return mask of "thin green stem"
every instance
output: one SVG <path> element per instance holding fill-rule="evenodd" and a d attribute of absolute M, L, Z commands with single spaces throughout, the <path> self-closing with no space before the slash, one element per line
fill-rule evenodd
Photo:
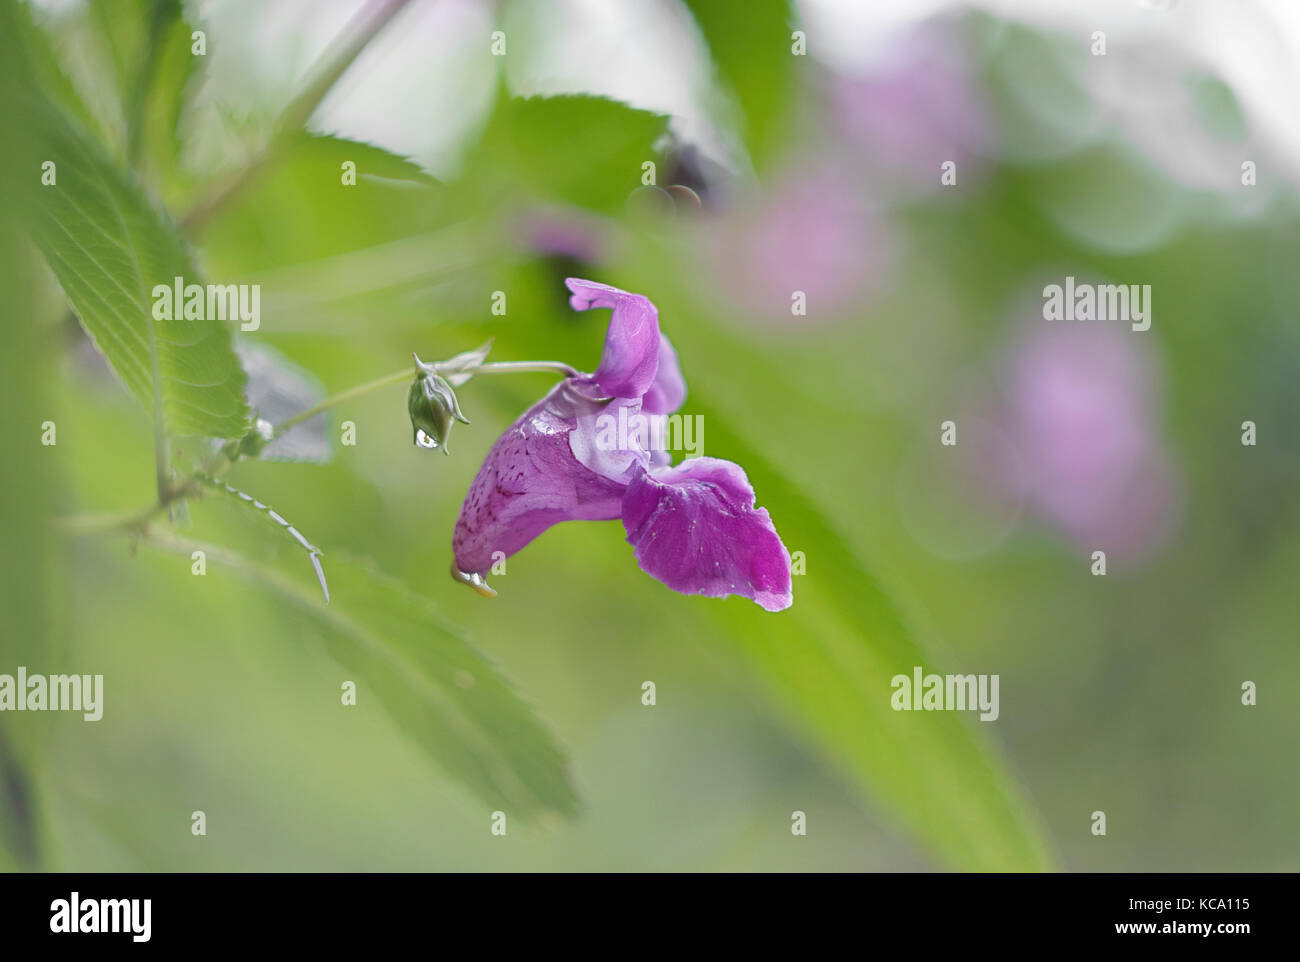
<path fill-rule="evenodd" d="M 382 388 L 412 380 L 415 375 L 409 366 L 399 371 L 353 387 L 330 397 L 311 407 L 287 419 L 275 427 L 272 437 L 277 438 L 290 429 L 340 404 Z"/>
<path fill-rule="evenodd" d="M 134 512 L 76 515 L 55 519 L 54 524 L 56 530 L 63 534 L 75 537 L 101 534 L 116 531 L 140 530 L 153 518 L 165 509 L 163 505 L 156 503 L 140 511 Z"/>
<path fill-rule="evenodd" d="M 373 0 L 344 27 L 339 36 L 311 69 L 309 82 L 278 117 L 269 142 L 247 165 L 228 178 L 182 217 L 181 226 L 192 236 L 197 235 L 215 215 L 242 195 L 278 157 L 287 136 L 303 127 L 328 93 L 370 42 L 407 4 L 410 0 Z"/>
<path fill-rule="evenodd" d="M 175 501 L 182 500 L 195 494 L 200 486 L 196 475 L 192 475 L 179 484 L 162 494 L 156 502 L 140 510 L 128 512 L 76 515 L 55 519 L 54 526 L 59 533 L 73 537 L 90 536 L 114 532 L 130 532 L 143 533 L 151 521 L 168 510 Z M 218 478 L 230 465 L 230 461 L 222 456 L 219 461 L 211 462 L 200 472 Z"/>
<path fill-rule="evenodd" d="M 413 370 L 409 367 L 393 373 L 353 387 L 326 399 L 308 409 L 289 418 L 274 428 L 272 439 L 277 438 L 292 428 L 338 405 L 382 388 L 409 381 L 415 377 Z M 474 374 L 501 374 L 535 372 L 559 373 L 567 377 L 577 375 L 577 371 L 569 365 L 553 361 L 488 362 L 463 371 L 439 370 L 445 374 L 463 373 Z M 435 370 L 440 367 L 434 363 Z"/>
<path fill-rule="evenodd" d="M 173 502 L 191 497 L 201 489 L 200 476 L 219 478 L 231 467 L 232 461 L 223 451 L 214 455 L 196 472 L 177 484 L 160 491 L 157 502 L 137 512 L 73 516 L 56 520 L 56 529 L 71 536 L 93 535 L 118 531 L 145 533 L 151 521 L 166 511 Z M 273 429 L 272 439 L 279 437 L 291 429 L 336 406 L 381 389 L 414 380 L 417 371 L 409 367 L 352 387 L 330 397 L 282 422 Z M 580 373 L 570 365 L 555 361 L 486 362 L 474 368 L 442 367 L 436 363 L 429 366 L 445 376 L 460 374 L 504 374 L 536 372 L 558 374 L 569 378 Z"/>
<path fill-rule="evenodd" d="M 321 56 L 310 71 L 311 79 L 296 98 L 285 109 L 277 122 L 281 132 L 293 131 L 304 125 L 339 79 L 343 76 L 374 37 L 408 4 L 409 0 L 372 0 L 346 25 L 332 44 Z"/>
<path fill-rule="evenodd" d="M 532 372 L 542 372 L 559 373 L 567 377 L 577 376 L 580 372 L 571 366 L 562 362 L 550 361 L 525 361 L 521 362 L 497 362 L 483 364 L 467 373 L 481 374 L 479 373 L 496 374 Z"/>

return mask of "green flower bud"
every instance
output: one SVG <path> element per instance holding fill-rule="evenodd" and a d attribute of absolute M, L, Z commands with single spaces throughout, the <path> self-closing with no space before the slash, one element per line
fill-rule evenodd
<path fill-rule="evenodd" d="M 418 446 L 432 449 L 439 448 L 448 454 L 447 439 L 454 419 L 466 424 L 470 423 L 461 411 L 454 390 L 445 378 L 417 359 L 417 373 L 408 393 L 408 408 L 414 435 L 414 443 Z"/>

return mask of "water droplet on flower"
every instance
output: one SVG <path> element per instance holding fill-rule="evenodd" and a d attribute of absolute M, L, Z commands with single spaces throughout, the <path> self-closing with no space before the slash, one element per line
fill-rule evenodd
<path fill-rule="evenodd" d="M 497 592 L 489 586 L 483 575 L 471 572 L 464 572 L 458 569 L 453 559 L 451 567 L 451 574 L 453 579 L 470 587 L 483 597 L 493 598 L 497 596 Z"/>

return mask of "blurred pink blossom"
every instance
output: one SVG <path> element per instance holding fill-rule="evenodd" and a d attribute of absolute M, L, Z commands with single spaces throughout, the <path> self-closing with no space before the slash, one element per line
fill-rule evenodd
<path fill-rule="evenodd" d="M 529 253 L 566 258 L 585 264 L 601 264 L 607 261 L 613 241 L 613 231 L 610 224 L 601 217 L 576 208 L 551 205 L 535 205 L 522 213 L 511 222 L 513 237 L 516 243 Z"/>
<path fill-rule="evenodd" d="M 992 143 L 992 114 L 981 93 L 978 79 L 959 38 L 941 25 L 929 23 L 901 39 L 882 62 L 857 75 L 835 78 L 831 96 L 832 117 L 855 152 L 873 173 L 878 188 L 938 189 L 943 163 L 955 162 L 958 186 L 982 180 L 987 166 L 981 158 L 983 146 Z"/>
<path fill-rule="evenodd" d="M 1020 452 L 1024 476 L 1021 480 L 1030 509 L 1085 548 L 1128 557 L 1144 554 L 1162 541 L 1177 516 L 1178 480 L 1157 428 L 1157 371 L 1142 335 L 1121 327 L 1063 322 L 1041 327 L 1024 336 L 1014 347 L 1009 359 L 1004 427 Z"/>
<path fill-rule="evenodd" d="M 862 193 L 862 184 L 833 165 L 822 164 L 788 169 L 752 207 L 734 210 L 708 233 L 713 269 L 733 303 L 756 319 L 781 320 L 794 324 L 817 323 L 836 316 L 878 288 L 885 270 L 886 256 L 881 226 Z M 806 303 L 806 316 L 791 311 L 795 292 L 802 292 Z"/>

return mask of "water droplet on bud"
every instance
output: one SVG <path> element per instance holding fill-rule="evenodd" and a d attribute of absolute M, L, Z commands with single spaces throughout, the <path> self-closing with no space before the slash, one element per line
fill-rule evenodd
<path fill-rule="evenodd" d="M 408 407 L 415 445 L 427 449 L 441 449 L 444 454 L 448 454 L 447 439 L 453 420 L 469 423 L 461 411 L 453 389 L 449 382 L 428 365 L 424 364 L 416 357 L 417 373 L 408 393 Z"/>

